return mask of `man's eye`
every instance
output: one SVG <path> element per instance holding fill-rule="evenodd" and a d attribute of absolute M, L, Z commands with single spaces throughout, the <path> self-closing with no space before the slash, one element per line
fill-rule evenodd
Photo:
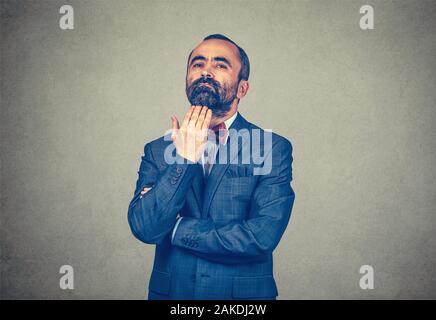
<path fill-rule="evenodd" d="M 200 67 L 203 65 L 201 63 L 197 63 L 193 65 L 194 69 L 196 67 Z"/>
<path fill-rule="evenodd" d="M 227 66 L 223 64 L 219 64 L 218 67 L 221 68 L 227 69 Z"/>

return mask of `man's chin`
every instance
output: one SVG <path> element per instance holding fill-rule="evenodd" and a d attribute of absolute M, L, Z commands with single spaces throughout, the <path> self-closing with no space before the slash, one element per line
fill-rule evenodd
<path fill-rule="evenodd" d="M 228 110 L 224 110 L 215 103 L 211 103 L 210 101 L 206 101 L 199 99 L 201 100 L 194 100 L 190 101 L 191 105 L 196 106 L 204 106 L 212 110 L 212 114 L 216 117 L 221 116 L 228 112 Z"/>
<path fill-rule="evenodd" d="M 190 101 L 190 104 L 193 106 L 204 106 L 210 109 L 214 110 L 215 108 L 215 104 L 211 104 L 206 101 L 198 100 L 194 100 L 196 101 Z"/>
<path fill-rule="evenodd" d="M 212 113 L 214 117 L 222 117 L 226 115 L 230 110 L 230 104 L 228 105 L 223 105 L 218 103 L 218 100 L 213 97 L 212 98 L 210 94 L 204 92 L 204 93 L 197 94 L 195 98 L 189 100 L 191 104 L 191 105 L 198 106 L 205 106 L 212 110 Z"/>
<path fill-rule="evenodd" d="M 189 99 L 191 105 L 204 106 L 213 109 L 215 108 L 217 104 L 217 100 L 213 98 L 211 98 L 208 94 L 207 96 L 202 94 L 200 94 L 193 99 Z"/>

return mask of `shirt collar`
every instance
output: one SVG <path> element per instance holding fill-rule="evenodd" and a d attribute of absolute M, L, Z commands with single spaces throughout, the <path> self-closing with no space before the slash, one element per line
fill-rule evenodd
<path fill-rule="evenodd" d="M 229 137 L 229 135 L 228 131 L 230 127 L 236 118 L 238 114 L 237 110 L 230 118 L 224 121 L 224 123 L 226 127 L 227 131 L 227 135 L 225 141 L 224 140 L 224 145 L 226 145 Z"/>
<path fill-rule="evenodd" d="M 227 131 L 228 130 L 236 118 L 238 113 L 237 110 L 230 118 L 224 121 Z"/>

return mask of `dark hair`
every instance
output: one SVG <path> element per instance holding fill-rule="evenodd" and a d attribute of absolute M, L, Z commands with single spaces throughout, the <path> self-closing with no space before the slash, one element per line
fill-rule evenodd
<path fill-rule="evenodd" d="M 248 80 L 250 72 L 250 64 L 249 59 L 245 51 L 233 41 L 227 37 L 221 34 L 211 34 L 213 35 L 209 35 L 202 40 L 204 41 L 213 39 L 217 39 L 227 41 L 231 43 L 236 46 L 239 52 L 239 56 L 241 64 L 241 68 L 238 77 L 239 77 L 239 81 L 242 80 Z M 189 58 L 191 57 L 192 51 L 191 52 L 188 59 L 188 64 L 189 62 Z"/>

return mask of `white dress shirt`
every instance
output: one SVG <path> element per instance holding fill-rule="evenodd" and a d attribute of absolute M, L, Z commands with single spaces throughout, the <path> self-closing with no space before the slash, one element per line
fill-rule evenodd
<path fill-rule="evenodd" d="M 215 161 L 219 146 L 213 141 L 207 140 L 206 145 L 204 152 L 201 157 L 199 161 L 202 166 L 203 170 L 203 174 L 206 175 L 205 168 L 205 163 L 207 162 L 210 164 L 209 169 L 207 173 L 208 176 L 210 172 Z M 237 116 L 238 112 L 235 112 L 230 118 L 224 121 L 226 129 L 228 130 L 234 121 Z M 227 136 L 224 142 L 224 146 L 227 142 L 228 138 L 228 133 Z"/>

